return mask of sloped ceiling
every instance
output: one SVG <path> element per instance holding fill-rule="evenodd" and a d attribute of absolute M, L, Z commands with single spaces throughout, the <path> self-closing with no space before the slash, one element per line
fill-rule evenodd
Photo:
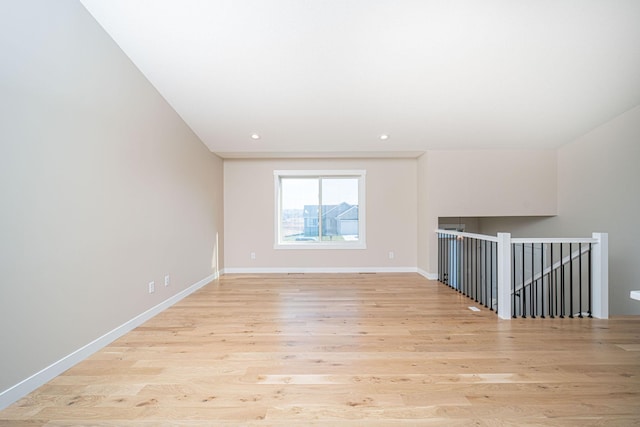
<path fill-rule="evenodd" d="M 411 156 L 430 149 L 557 148 L 640 103 L 640 0 L 461 0 L 82 0 L 83 4 L 208 147 L 224 157 L 299 156 Z"/>

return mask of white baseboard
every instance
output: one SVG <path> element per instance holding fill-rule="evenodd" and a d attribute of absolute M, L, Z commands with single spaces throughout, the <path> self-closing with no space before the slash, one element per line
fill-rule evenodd
<path fill-rule="evenodd" d="M 201 280 L 175 295 L 135 317 L 125 323 L 68 355 L 10 388 L 0 392 L 0 410 L 2 410 L 80 362 L 140 325 L 210 282 L 218 278 L 219 274 L 215 273 Z"/>
<path fill-rule="evenodd" d="M 324 267 L 316 268 L 315 267 L 307 268 L 289 267 L 291 268 L 224 268 L 224 274 L 263 274 L 278 273 L 282 274 L 301 273 L 415 273 L 419 271 L 414 267 L 338 267 L 328 268 Z"/>
<path fill-rule="evenodd" d="M 437 280 L 438 278 L 438 277 L 437 273 L 429 273 L 419 268 L 417 270 L 418 273 L 429 280 Z"/>

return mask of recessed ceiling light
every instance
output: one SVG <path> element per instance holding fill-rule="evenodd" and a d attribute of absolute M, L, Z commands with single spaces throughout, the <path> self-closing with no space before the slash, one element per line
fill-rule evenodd
<path fill-rule="evenodd" d="M 387 134 L 381 134 L 379 138 L 384 141 L 384 140 L 388 140 L 389 139 L 389 135 Z"/>
<path fill-rule="evenodd" d="M 256 140 L 260 139 L 260 135 L 256 133 L 252 133 L 254 134 L 251 134 L 251 138 L 255 140 Z"/>

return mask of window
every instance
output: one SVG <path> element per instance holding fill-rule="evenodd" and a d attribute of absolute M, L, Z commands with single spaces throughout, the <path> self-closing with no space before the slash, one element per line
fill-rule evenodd
<path fill-rule="evenodd" d="M 365 171 L 356 171 L 274 171 L 276 201 L 275 248 L 316 248 L 365 249 Z"/>

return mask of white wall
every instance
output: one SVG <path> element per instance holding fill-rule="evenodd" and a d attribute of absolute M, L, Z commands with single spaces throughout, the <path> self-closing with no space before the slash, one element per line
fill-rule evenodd
<path fill-rule="evenodd" d="M 224 160 L 225 233 L 225 268 L 229 271 L 253 269 L 263 271 L 278 269 L 378 269 L 411 268 L 415 271 L 417 251 L 416 159 L 292 160 Z M 274 170 L 297 170 L 302 169 L 320 170 L 329 169 L 366 169 L 366 234 L 367 250 L 316 250 L 274 249 Z M 388 256 L 389 251 L 395 251 L 395 257 L 392 261 Z M 255 252 L 256 260 L 250 260 L 250 252 Z"/>
<path fill-rule="evenodd" d="M 0 122 L 0 348 L 0 394 L 12 386 L 195 283 L 216 273 L 216 235 L 222 243 L 222 161 L 207 149 L 76 0 L 4 1 L 0 18 Z M 156 293 L 149 295 L 146 286 L 151 279 L 156 281 Z M 172 276 L 169 288 L 162 286 L 165 274 Z"/>
<path fill-rule="evenodd" d="M 472 151 L 429 151 L 418 160 L 418 172 L 419 182 L 418 204 L 421 208 L 419 243 L 420 250 L 418 267 L 432 275 L 437 274 L 437 241 L 434 231 L 438 225 L 438 217 L 458 217 L 554 215 L 557 213 L 557 185 L 556 152 L 552 150 L 494 150 Z"/>
<path fill-rule="evenodd" d="M 640 224 L 638 219 L 640 210 L 640 120 L 640 105 L 557 150 L 558 152 L 558 216 L 550 219 L 532 218 L 486 218 L 481 220 L 482 233 L 494 234 L 498 231 L 510 231 L 515 237 L 588 237 L 593 232 L 609 232 L 609 288 L 610 314 L 640 314 L 640 302 L 629 299 L 629 291 L 640 288 Z"/>
<path fill-rule="evenodd" d="M 429 153 L 427 152 L 420 156 L 417 160 L 417 204 L 418 208 L 417 231 L 417 265 L 421 274 L 428 276 L 431 279 L 437 279 L 437 269 L 429 271 L 430 266 L 429 255 L 430 236 L 437 227 L 437 215 L 434 219 L 433 207 L 435 206 L 430 202 L 429 195 L 429 175 L 427 170 Z"/>

